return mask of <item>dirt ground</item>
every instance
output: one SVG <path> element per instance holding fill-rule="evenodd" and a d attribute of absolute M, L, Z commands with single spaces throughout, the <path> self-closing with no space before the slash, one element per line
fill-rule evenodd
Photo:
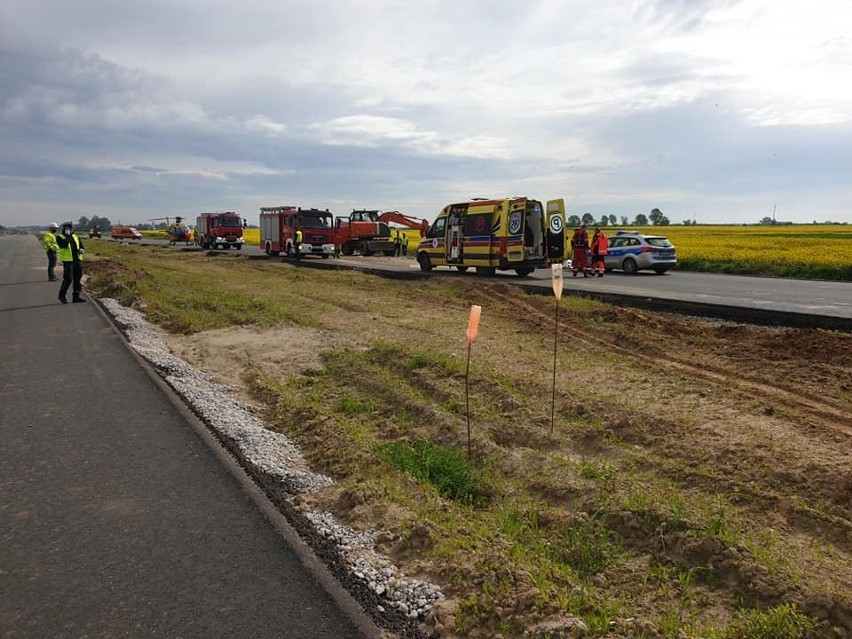
<path fill-rule="evenodd" d="M 172 351 L 232 386 L 245 400 L 258 401 L 249 381 L 259 370 L 282 380 L 317 375 L 335 352 L 364 352 L 377 342 L 404 345 L 458 359 L 465 355 L 464 328 L 470 303 L 484 306 L 479 338 L 473 347 L 472 385 L 477 407 L 489 414 L 488 427 L 476 435 L 475 446 L 482 455 L 498 451 L 504 473 L 525 476 L 527 490 L 546 505 L 541 517 L 568 518 L 587 512 L 603 499 L 599 492 L 549 475 L 547 452 L 557 452 L 569 459 L 630 470 L 631 483 L 616 490 L 638 503 L 643 476 L 670 483 L 678 494 L 718 500 L 736 526 L 765 541 L 769 557 L 719 536 L 690 535 L 688 526 L 654 508 L 609 507 L 607 520 L 628 552 L 625 559 L 596 577 L 593 586 L 618 598 L 620 586 L 645 571 L 644 586 L 633 588 L 632 605 L 649 618 L 617 618 L 601 636 L 636 637 L 679 636 L 662 628 L 659 608 L 674 596 L 648 581 L 649 566 L 663 564 L 678 569 L 712 568 L 715 580 L 703 584 L 693 621 L 729 620 L 743 602 L 765 608 L 789 601 L 821 622 L 813 636 L 849 637 L 852 624 L 852 335 L 829 332 L 756 327 L 622 308 L 577 300 L 563 302 L 558 342 L 557 417 L 567 438 L 549 436 L 554 298 L 529 295 L 504 284 L 473 281 L 396 288 L 369 279 L 346 289 L 334 288 L 332 305 L 323 284 L 301 288 L 300 297 L 318 304 L 321 329 L 285 325 L 269 328 L 235 327 L 171 338 Z M 318 499 L 352 526 L 392 531 L 385 549 L 405 571 L 438 581 L 461 574 L 444 566 L 438 556 L 417 553 L 418 545 L 433 545 L 441 532 L 408 528 L 411 520 L 387 507 L 373 507 L 344 482 Z M 460 628 L 457 603 L 488 582 L 470 559 L 464 572 L 470 579 L 443 583 L 451 599 L 429 621 L 431 636 L 520 637 L 518 629 L 559 617 L 557 608 L 533 604 L 520 586 L 505 609 L 498 607 L 479 630 Z M 458 420 L 452 417 L 460 380 L 410 376 L 399 362 L 382 364 L 421 393 L 412 408 L 423 417 L 407 436 L 459 442 Z M 368 372 L 343 370 L 333 381 L 399 404 L 401 391 Z M 293 433 L 324 472 L 344 472 L 312 436 L 293 425 Z M 530 458 L 538 459 L 545 466 L 530 471 Z M 502 395 L 493 391 L 508 385 L 517 390 Z"/>

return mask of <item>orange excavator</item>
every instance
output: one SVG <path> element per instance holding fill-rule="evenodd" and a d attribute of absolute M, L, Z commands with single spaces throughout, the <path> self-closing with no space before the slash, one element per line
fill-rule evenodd
<path fill-rule="evenodd" d="M 420 237 L 425 237 L 430 225 L 427 220 L 414 217 L 403 214 L 398 211 L 387 211 L 378 216 L 379 221 L 387 223 L 394 223 L 412 229 L 419 231 Z"/>

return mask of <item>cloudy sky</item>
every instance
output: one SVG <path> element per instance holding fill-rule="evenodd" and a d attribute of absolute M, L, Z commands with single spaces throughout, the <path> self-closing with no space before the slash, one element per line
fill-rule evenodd
<path fill-rule="evenodd" d="M 340 215 L 356 208 L 396 209 L 430 220 L 445 203 L 473 198 L 526 195 L 540 199 L 564 198 L 569 212 L 634 216 L 659 207 L 675 224 L 694 217 L 699 223 L 754 222 L 776 210 L 778 220 L 852 222 L 852 2 L 845 0 L 669 0 L 602 2 L 598 0 L 275 0 L 1 0 L 0 11 L 0 225 L 35 224 L 100 214 L 126 223 L 213 210 L 236 210 L 256 223 L 258 207 L 282 204 L 327 208 Z"/>

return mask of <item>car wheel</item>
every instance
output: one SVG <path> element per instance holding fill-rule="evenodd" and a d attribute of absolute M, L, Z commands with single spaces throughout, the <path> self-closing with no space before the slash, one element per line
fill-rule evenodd
<path fill-rule="evenodd" d="M 426 272 L 430 272 L 433 268 L 430 257 L 427 253 L 420 253 L 417 258 L 421 271 Z"/>
<path fill-rule="evenodd" d="M 637 273 L 638 269 L 638 266 L 635 260 L 631 258 L 626 258 L 622 264 L 622 268 L 625 273 L 633 275 Z"/>

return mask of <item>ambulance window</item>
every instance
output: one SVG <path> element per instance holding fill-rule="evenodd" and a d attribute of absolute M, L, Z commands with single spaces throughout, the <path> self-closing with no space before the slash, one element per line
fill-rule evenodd
<path fill-rule="evenodd" d="M 436 220 L 430 229 L 428 233 L 428 237 L 441 237 L 444 235 L 446 220 L 446 218 L 442 217 Z"/>

